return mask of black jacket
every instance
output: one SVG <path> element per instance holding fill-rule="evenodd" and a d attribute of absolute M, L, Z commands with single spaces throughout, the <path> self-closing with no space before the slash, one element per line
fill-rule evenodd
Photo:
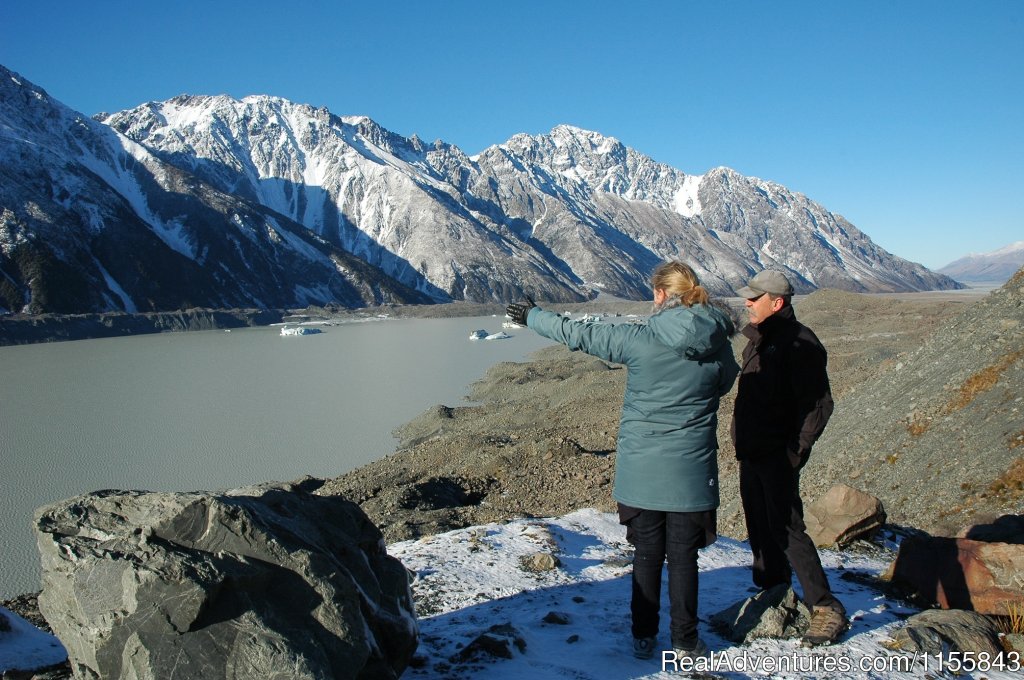
<path fill-rule="evenodd" d="M 741 331 L 750 341 L 744 349 L 731 431 L 737 459 L 761 459 L 771 456 L 787 456 L 795 468 L 802 467 L 806 462 L 812 447 L 826 426 L 834 408 L 827 372 L 827 352 L 813 332 L 797 321 L 792 307 L 788 305 L 757 325 L 749 324 Z"/>

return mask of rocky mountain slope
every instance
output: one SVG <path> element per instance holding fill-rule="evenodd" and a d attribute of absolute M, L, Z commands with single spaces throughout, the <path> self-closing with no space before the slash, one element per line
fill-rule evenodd
<path fill-rule="evenodd" d="M 563 125 L 543 136 L 518 135 L 471 158 L 451 144 L 402 137 L 363 117 L 345 117 L 273 97 L 182 96 L 91 120 L 69 109 L 6 68 L 0 73 L 0 311 L 57 312 L 156 311 L 198 306 L 238 308 L 438 301 L 505 302 L 528 294 L 542 300 L 579 301 L 603 292 L 630 299 L 646 299 L 649 273 L 657 262 L 676 257 L 693 263 L 706 286 L 722 295 L 732 293 L 755 271 L 768 266 L 787 270 L 801 292 L 831 286 L 860 292 L 956 288 L 956 282 L 885 252 L 841 216 L 783 186 L 720 168 L 692 176 L 631 150 L 613 138 Z"/>
<path fill-rule="evenodd" d="M 881 360 L 878 375 L 845 393 L 806 470 L 804 485 L 809 494 L 820 494 L 831 481 L 838 480 L 869 491 L 883 500 L 891 521 L 949 533 L 973 521 L 1008 512 L 1018 514 L 1024 511 L 1024 270 L 1020 270 L 1003 286 L 947 322 L 942 322 L 918 349 Z M 858 314 L 847 305 L 837 304 L 810 314 L 812 320 L 818 314 Z"/>
<path fill-rule="evenodd" d="M 1024 241 L 1019 241 L 1007 246 L 988 253 L 972 254 L 959 259 L 941 268 L 937 271 L 959 281 L 968 282 L 993 282 L 1002 283 L 1009 279 L 1024 263 Z"/>
<path fill-rule="evenodd" d="M 216 188 L 166 162 L 109 127 L 74 112 L 15 74 L 0 66 L 0 311 L 37 313 L 130 312 L 164 311 L 198 307 L 283 307 L 335 301 L 350 306 L 384 302 L 423 302 L 427 299 L 293 221 L 257 203 Z"/>
<path fill-rule="evenodd" d="M 948 280 L 886 253 L 840 216 L 782 186 L 719 168 L 697 177 L 659 163 L 601 134 L 563 125 L 542 136 L 519 135 L 472 158 L 441 140 L 429 145 L 391 133 L 367 118 L 341 118 L 322 110 L 262 95 L 244 98 L 184 96 L 103 117 L 104 121 L 167 160 L 227 191 L 244 195 L 288 216 L 409 285 L 441 299 L 508 300 L 528 292 L 539 299 L 578 300 L 599 289 L 631 300 L 646 297 L 649 272 L 661 260 L 678 257 L 694 263 L 705 284 L 721 294 L 735 290 L 755 269 L 770 266 L 788 269 L 802 291 L 830 285 L 862 291 L 931 289 L 953 286 Z"/>

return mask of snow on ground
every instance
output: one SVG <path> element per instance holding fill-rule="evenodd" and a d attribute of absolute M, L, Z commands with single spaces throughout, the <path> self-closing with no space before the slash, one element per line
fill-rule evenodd
<path fill-rule="evenodd" d="M 0 616 L 6 620 L 10 627 L 8 631 L 0 631 L 0 674 L 13 669 L 36 669 L 61 663 L 67 659 L 67 653 L 57 638 L 40 630 L 27 621 L 4 607 L 0 607 Z"/>
<path fill-rule="evenodd" d="M 923 660 L 885 647 L 904 619 L 918 611 L 883 595 L 870 584 L 889 564 L 894 554 L 883 549 L 863 552 L 819 551 L 831 584 L 850 614 L 853 625 L 837 645 L 805 650 L 797 640 L 761 640 L 749 646 L 736 646 L 714 632 L 706 623 L 711 615 L 754 593 L 748 568 L 751 556 L 747 545 L 725 537 L 699 553 L 701 635 L 711 648 L 713 667 L 697 668 L 695 673 L 674 673 L 670 663 L 664 670 L 660 653 L 648 661 L 632 657 L 629 614 L 631 550 L 615 515 L 587 509 L 554 519 L 525 519 L 473 527 L 391 545 L 387 550 L 416 575 L 413 584 L 418 609 L 421 638 L 415 661 L 402 678 L 574 679 L 645 678 L 829 678 L 888 679 L 948 677 L 925 665 Z M 0 670 L 37 667 L 61 662 L 66 656 L 60 642 L 1 607 L 13 630 L 0 633 Z M 470 653 L 472 641 L 492 627 L 504 625 L 521 637 L 522 649 L 512 646 L 510 659 Z M 521 559 L 539 553 L 557 555 L 560 567 L 539 573 L 521 569 Z M 997 680 L 1022 677 L 1016 673 L 994 671 L 956 676 Z M 667 642 L 668 600 L 663 584 L 661 642 Z"/>
<path fill-rule="evenodd" d="M 391 545 L 388 551 L 417 574 L 413 586 L 420 615 L 421 640 L 415 665 L 402 676 L 409 678 L 565 679 L 650 678 L 686 677 L 681 673 L 662 672 L 660 653 L 650 660 L 634 659 L 629 623 L 630 576 L 629 547 L 615 515 L 583 510 L 556 519 L 527 519 L 466 529 Z M 736 646 L 712 631 L 705 621 L 713 614 L 754 593 L 750 578 L 748 545 L 724 538 L 700 552 L 700 633 L 713 652 L 714 668 L 698 668 L 692 677 L 753 678 L 905 678 L 942 677 L 920 659 L 884 646 L 905 619 L 917 611 L 883 595 L 869 583 L 888 566 L 893 556 L 882 549 L 870 554 L 820 550 L 830 583 L 852 618 L 852 627 L 837 645 L 805 650 L 797 640 L 761 640 L 749 646 Z M 500 624 L 510 624 L 526 643 L 523 652 L 512 646 L 512 659 L 473 655 L 461 660 L 458 655 L 480 634 Z M 520 558 L 538 552 L 555 552 L 562 565 L 557 569 L 537 574 L 520 569 Z M 668 597 L 663 583 L 661 641 L 668 643 Z M 958 677 L 1019 678 L 1017 674 L 990 672 Z M 568 620 L 564 623 L 544 622 L 546 618 Z"/>

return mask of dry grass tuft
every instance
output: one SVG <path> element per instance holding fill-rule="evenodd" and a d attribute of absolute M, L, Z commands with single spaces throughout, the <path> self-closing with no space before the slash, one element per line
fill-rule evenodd
<path fill-rule="evenodd" d="M 989 486 L 989 490 L 995 495 L 1012 499 L 1015 498 L 1024 497 L 1024 457 L 1020 457 L 1013 461 L 1005 473 L 995 480 Z"/>
<path fill-rule="evenodd" d="M 969 377 L 960 388 L 959 392 L 947 405 L 944 411 L 948 414 L 965 407 L 969 404 L 980 394 L 989 390 L 995 386 L 1004 371 L 1024 356 L 1024 350 L 1018 350 L 1003 357 L 996 363 L 983 369 Z"/>
<path fill-rule="evenodd" d="M 1005 604 L 1005 608 L 1007 613 L 1005 616 L 992 616 L 991 619 L 998 629 L 1005 634 L 1024 634 L 1024 605 L 1015 601 L 1010 601 Z"/>
<path fill-rule="evenodd" d="M 925 433 L 929 428 L 931 424 L 931 419 L 927 418 L 920 418 L 916 417 L 907 424 L 907 432 L 913 437 L 919 436 Z"/>

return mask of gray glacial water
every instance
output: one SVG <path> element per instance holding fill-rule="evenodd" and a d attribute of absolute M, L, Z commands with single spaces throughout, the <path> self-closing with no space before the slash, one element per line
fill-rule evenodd
<path fill-rule="evenodd" d="M 51 502 L 98 489 L 142 489 L 155 491 L 218 490 L 271 480 L 289 481 L 305 475 L 332 477 L 388 454 L 396 447 L 391 431 L 435 404 L 462 404 L 469 385 L 499 361 L 519 361 L 550 342 L 527 330 L 509 330 L 510 340 L 468 341 L 471 330 L 501 331 L 501 317 L 367 321 L 327 327 L 322 334 L 282 338 L 277 328 L 163 334 L 0 348 L 0 599 L 39 589 L 39 567 L 32 528 L 33 509 Z"/>

